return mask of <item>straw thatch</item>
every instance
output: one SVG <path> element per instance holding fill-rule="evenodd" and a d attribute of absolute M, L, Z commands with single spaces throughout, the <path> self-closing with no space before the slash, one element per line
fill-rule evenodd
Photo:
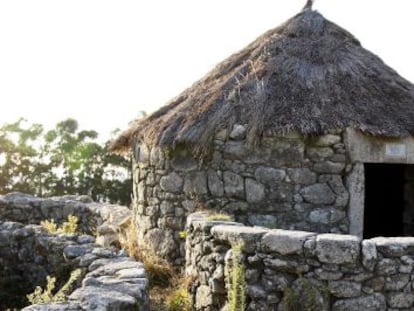
<path fill-rule="evenodd" d="M 150 145 L 173 147 L 181 143 L 193 148 L 206 148 L 211 145 L 216 132 L 222 129 L 231 129 L 234 124 L 246 124 L 248 142 L 260 141 L 260 137 L 296 131 L 304 135 L 318 135 L 333 129 L 354 128 L 371 135 L 394 137 L 402 137 L 414 134 L 414 86 L 385 64 L 380 58 L 363 48 L 355 37 L 337 25 L 325 19 L 320 13 L 307 9 L 295 16 L 279 27 L 269 31 L 245 48 L 224 61 L 207 75 L 159 110 L 132 126 L 117 139 L 112 146 L 116 151 L 131 145 L 137 140 L 143 141 Z"/>

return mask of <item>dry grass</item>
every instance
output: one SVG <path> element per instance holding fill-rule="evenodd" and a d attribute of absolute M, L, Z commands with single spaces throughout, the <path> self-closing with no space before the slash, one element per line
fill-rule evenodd
<path fill-rule="evenodd" d="M 166 288 L 165 287 L 155 286 L 150 288 L 150 302 L 152 311 L 192 311 L 192 301 L 191 296 L 189 292 L 190 285 L 192 281 L 190 278 L 186 278 L 176 275 L 171 282 L 170 286 Z"/>
<path fill-rule="evenodd" d="M 207 220 L 212 221 L 234 221 L 234 220 L 233 216 L 220 212 L 216 213 L 214 213 L 208 216 L 207 219 Z"/>
<path fill-rule="evenodd" d="M 138 244 L 137 238 L 137 233 L 134 225 L 131 223 L 126 229 L 120 239 L 121 247 L 127 250 L 130 256 L 143 263 L 149 280 L 150 287 L 154 286 L 167 287 L 171 284 L 171 279 L 175 276 L 175 272 L 172 266 L 166 261 L 155 254 L 153 250 L 146 247 Z"/>
<path fill-rule="evenodd" d="M 55 223 L 53 219 L 43 221 L 40 223 L 44 229 L 46 229 L 48 233 L 55 234 L 74 234 L 77 232 L 78 226 L 78 217 L 71 215 L 69 215 L 66 222 L 63 223 L 61 227 L 58 227 L 56 223 Z"/>
<path fill-rule="evenodd" d="M 159 257 L 150 249 L 139 244 L 137 240 L 137 233 L 133 224 L 130 224 L 125 230 L 121 236 L 120 240 L 122 248 L 126 249 L 130 256 L 143 263 L 148 277 L 150 289 L 150 302 L 152 311 L 189 311 L 192 309 L 190 296 L 187 289 L 189 288 L 190 280 L 182 277 L 178 274 L 170 264 L 163 259 Z"/>

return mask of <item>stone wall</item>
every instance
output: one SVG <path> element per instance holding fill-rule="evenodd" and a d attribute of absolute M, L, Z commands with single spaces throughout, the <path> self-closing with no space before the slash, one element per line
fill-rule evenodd
<path fill-rule="evenodd" d="M 173 151 L 166 152 L 158 148 L 150 149 L 144 145 L 136 145 L 134 152 L 134 210 L 136 225 L 139 231 L 140 239 L 153 246 L 158 253 L 179 265 L 183 263 L 184 247 L 178 233 L 184 228 L 186 216 L 196 210 L 212 209 L 235 215 L 237 221 L 251 225 L 261 225 L 273 228 L 296 229 L 320 232 L 349 233 L 349 225 L 347 211 L 349 193 L 345 185 L 345 180 L 352 167 L 348 162 L 341 132 L 314 138 L 303 138 L 293 134 L 282 137 L 264 138 L 261 145 L 251 149 L 246 147 L 245 128 L 236 124 L 230 135 L 230 140 L 225 142 L 223 133 L 218 133 L 214 142 L 214 150 L 201 162 L 191 156 L 188 150 L 179 146 Z"/>
<path fill-rule="evenodd" d="M 44 287 L 47 275 L 57 277 L 58 286 L 63 285 L 69 277 L 71 271 L 77 268 L 81 268 L 87 276 L 81 281 L 81 286 L 71 294 L 67 303 L 60 304 L 60 310 L 89 310 L 99 308 L 99 310 L 115 310 L 117 306 L 119 310 L 135 310 L 139 307 L 143 310 L 148 310 L 148 298 L 147 287 L 148 283 L 142 264 L 134 261 L 125 253 L 114 248 L 104 248 L 96 244 L 94 237 L 86 235 L 50 235 L 39 225 L 27 225 L 11 222 L 0 222 L 0 282 L 0 310 L 5 310 L 10 307 L 23 307 L 27 304 L 26 295 L 32 292 L 36 286 Z M 52 305 L 46 304 L 24 308 L 24 310 L 50 310 Z"/>
<path fill-rule="evenodd" d="M 91 233 L 95 234 L 99 226 L 106 222 L 112 223 L 115 222 L 119 223 L 124 219 L 130 217 L 130 210 L 126 207 L 117 205 L 97 203 L 93 202 L 91 198 L 87 196 L 78 196 L 68 195 L 60 197 L 38 198 L 31 195 L 16 192 L 0 196 L 0 220 L 5 221 L 19 222 L 26 224 L 40 224 L 41 221 L 53 219 L 57 224 L 61 224 L 66 221 L 69 215 L 77 215 L 79 222 L 79 227 L 80 231 L 90 234 Z"/>
<path fill-rule="evenodd" d="M 276 310 L 280 311 L 297 310 L 333 310 L 337 311 L 358 310 L 412 310 L 414 301 L 413 281 L 414 277 L 414 237 L 390 238 L 375 238 L 368 240 L 361 240 L 355 236 L 335 234 L 321 234 L 301 231 L 275 230 L 258 227 L 246 227 L 241 224 L 218 221 L 208 221 L 205 213 L 197 213 L 190 216 L 187 224 L 186 257 L 186 273 L 194 279 L 193 292 L 196 310 L 222 310 L 226 303 L 231 281 L 225 281 L 225 271 L 232 268 L 232 260 L 239 260 L 245 269 L 247 310 Z M 242 254 L 234 259 L 232 248 L 241 246 Z"/>
<path fill-rule="evenodd" d="M 58 198 L 42 199 L 19 193 L 0 196 L 0 310 L 19 308 L 29 305 L 25 295 L 32 292 L 36 286 L 44 287 L 47 275 L 56 276 L 58 288 L 66 282 L 71 271 L 81 267 L 83 278 L 75 285 L 75 290 L 70 296 L 67 303 L 34 305 L 23 310 L 59 310 L 63 311 L 82 310 L 149 310 L 148 299 L 148 283 L 142 263 L 137 262 L 127 256 L 127 253 L 112 246 L 117 240 L 117 235 L 130 217 L 131 212 L 127 207 L 94 203 L 86 197 L 67 196 Z M 54 220 L 58 223 L 65 221 L 68 215 L 76 215 L 80 220 L 81 225 L 80 232 L 96 232 L 99 237 L 83 234 L 49 234 L 39 223 L 43 220 Z M 9 220 L 18 220 L 27 224 L 13 222 Z"/>

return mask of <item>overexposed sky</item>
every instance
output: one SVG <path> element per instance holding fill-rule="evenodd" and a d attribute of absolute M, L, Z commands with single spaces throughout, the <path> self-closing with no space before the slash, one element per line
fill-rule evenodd
<path fill-rule="evenodd" d="M 76 118 L 84 129 L 96 129 L 105 137 L 115 128 L 126 128 L 129 121 L 135 118 L 141 110 L 152 112 L 201 77 L 217 63 L 246 45 L 267 30 L 274 27 L 300 11 L 307 0 L 154 0 L 148 1 L 134 0 L 0 0 L 0 123 L 15 121 L 19 117 L 50 126 L 68 117 Z M 414 45 L 413 41 L 414 19 L 414 0 L 316 0 L 315 8 L 328 18 L 352 32 L 364 46 L 377 54 L 388 64 L 409 80 L 414 82 Z"/>

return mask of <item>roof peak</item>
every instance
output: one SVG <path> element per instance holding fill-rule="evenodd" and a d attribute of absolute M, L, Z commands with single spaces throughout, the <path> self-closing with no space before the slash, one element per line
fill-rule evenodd
<path fill-rule="evenodd" d="M 312 7 L 315 1 L 316 0 L 307 0 L 307 2 L 303 8 L 302 11 L 311 10 L 312 10 Z"/>

